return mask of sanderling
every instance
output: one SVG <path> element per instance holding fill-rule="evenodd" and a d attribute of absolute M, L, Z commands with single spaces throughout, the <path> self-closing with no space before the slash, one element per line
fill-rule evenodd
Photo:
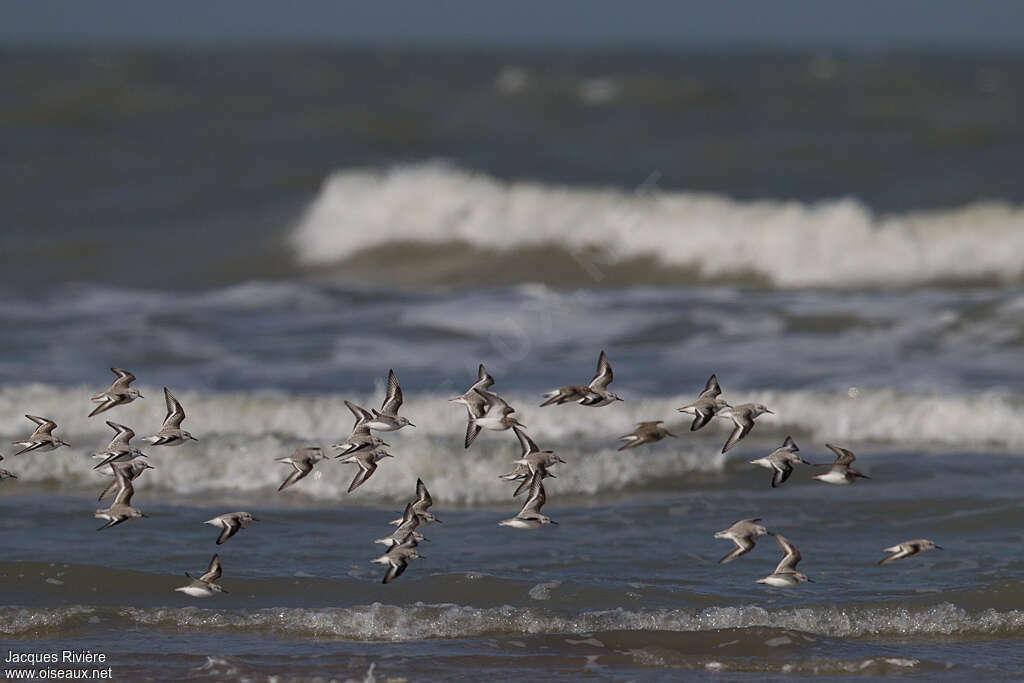
<path fill-rule="evenodd" d="M 485 405 L 480 416 L 470 418 L 470 422 L 476 429 L 472 431 L 467 427 L 465 445 L 467 449 L 479 432 L 481 428 L 494 431 L 504 431 L 516 426 L 525 426 L 514 417 L 509 416 L 516 411 L 506 401 L 496 394 L 485 390 L 474 389 L 473 391 L 484 400 Z"/>
<path fill-rule="evenodd" d="M 542 481 L 542 475 L 539 471 L 534 473 L 530 481 L 530 495 L 522 509 L 515 517 L 500 521 L 499 525 L 531 530 L 539 528 L 544 524 L 559 524 L 547 516 L 543 515 L 540 511 L 546 501 L 546 496 Z"/>
<path fill-rule="evenodd" d="M 483 416 L 487 405 L 487 401 L 483 394 L 488 388 L 494 384 L 494 379 L 486 370 L 482 362 L 478 368 L 478 379 L 463 395 L 450 399 L 449 402 L 462 404 L 466 407 L 468 420 L 464 444 L 467 449 L 482 428 L 473 423 L 475 419 Z"/>
<path fill-rule="evenodd" d="M 792 587 L 804 582 L 815 582 L 796 570 L 796 566 L 802 559 L 800 552 L 784 537 L 778 534 L 772 533 L 783 552 L 783 556 L 773 573 L 755 582 L 778 587 Z"/>
<path fill-rule="evenodd" d="M 53 421 L 46 418 L 26 414 L 25 417 L 34 422 L 37 426 L 33 433 L 25 440 L 12 442 L 15 445 L 22 446 L 22 450 L 15 453 L 16 456 L 33 451 L 51 451 L 61 446 L 71 446 L 51 433 L 58 425 Z"/>
<path fill-rule="evenodd" d="M 427 488 L 419 477 L 416 486 L 416 500 L 412 502 L 412 511 L 417 516 L 419 524 L 425 524 L 433 522 L 441 523 L 441 520 L 437 519 L 435 515 L 427 510 L 432 506 L 433 502 L 432 498 Z M 400 518 L 389 522 L 393 525 L 401 525 L 404 518 Z"/>
<path fill-rule="evenodd" d="M 523 480 L 514 492 L 512 497 L 517 497 L 521 492 L 530 486 L 532 477 L 535 472 L 541 472 L 541 479 L 556 476 L 547 469 L 559 463 L 566 462 L 550 450 L 540 450 L 526 432 L 519 425 L 512 428 L 519 439 L 522 449 L 522 457 L 514 462 L 516 466 L 512 472 L 500 475 L 498 477 L 510 481 Z"/>
<path fill-rule="evenodd" d="M 689 430 L 693 431 L 698 430 L 704 426 L 721 410 L 731 406 L 725 401 L 717 397 L 721 394 L 721 389 L 714 373 L 707 381 L 704 389 L 699 395 L 696 401 L 676 410 L 694 416 Z"/>
<path fill-rule="evenodd" d="M 732 448 L 735 444 L 746 436 L 754 426 L 754 420 L 763 413 L 775 414 L 761 404 L 746 403 L 735 406 L 728 406 L 721 409 L 716 413 L 715 417 L 730 419 L 734 422 L 735 427 L 729 438 L 723 447 L 721 453 L 725 453 Z"/>
<path fill-rule="evenodd" d="M 0 482 L 9 478 L 18 478 L 16 475 L 5 469 L 0 469 Z"/>
<path fill-rule="evenodd" d="M 411 533 L 415 536 L 417 541 L 424 540 L 421 533 L 414 531 L 420 524 L 420 518 L 416 513 L 414 507 L 414 502 L 409 502 L 406 506 L 394 532 L 387 537 L 377 539 L 373 542 L 392 546 L 396 544 L 407 535 Z"/>
<path fill-rule="evenodd" d="M 135 436 L 135 432 L 127 426 L 109 421 L 105 423 L 117 432 L 104 451 L 94 453 L 92 457 L 103 460 L 92 469 L 99 469 L 113 462 L 120 462 L 131 461 L 140 457 L 147 457 L 142 451 L 135 447 L 130 445 L 130 440 Z"/>
<path fill-rule="evenodd" d="M 275 461 L 291 465 L 294 469 L 283 482 L 278 489 L 279 492 L 307 476 L 313 469 L 314 465 L 325 458 L 320 447 L 307 447 L 297 449 L 289 456 L 275 459 Z"/>
<path fill-rule="evenodd" d="M 771 487 L 777 487 L 786 481 L 791 474 L 795 463 L 810 464 L 795 453 L 800 450 L 792 437 L 787 435 L 784 444 L 767 456 L 749 462 L 773 470 L 773 476 L 771 482 Z"/>
<path fill-rule="evenodd" d="M 397 414 L 403 402 L 403 394 L 393 369 L 388 371 L 387 390 L 385 399 L 380 410 L 373 409 L 373 418 L 366 423 L 369 428 L 380 431 L 395 431 L 405 426 L 416 426 L 406 418 Z"/>
<path fill-rule="evenodd" d="M 647 421 L 637 423 L 637 428 L 630 434 L 620 437 L 619 440 L 627 442 L 618 449 L 620 451 L 633 448 L 644 444 L 655 443 L 663 439 L 666 436 L 677 437 L 665 428 L 659 426 L 664 421 Z"/>
<path fill-rule="evenodd" d="M 192 580 L 189 585 L 180 587 L 173 589 L 176 591 L 182 592 L 192 597 L 203 598 L 211 597 L 215 592 L 229 593 L 215 582 L 222 576 L 222 569 L 219 554 L 215 554 L 212 558 L 206 572 L 197 578 L 185 571 L 185 576 Z"/>
<path fill-rule="evenodd" d="M 360 451 L 389 445 L 381 439 L 371 434 L 370 429 L 367 423 L 373 419 L 372 413 L 364 408 L 347 400 L 343 401 L 356 419 L 350 434 L 342 443 L 332 444 L 331 448 L 342 449 L 342 452 L 334 457 L 339 458 Z"/>
<path fill-rule="evenodd" d="M 850 485 L 858 478 L 870 479 L 871 478 L 850 467 L 856 458 L 855 454 L 847 449 L 829 444 L 825 445 L 837 455 L 835 462 L 831 464 L 816 464 L 815 467 L 828 467 L 829 471 L 823 474 L 813 476 L 813 478 L 829 484 L 840 485 Z"/>
<path fill-rule="evenodd" d="M 100 531 L 133 519 L 147 516 L 139 510 L 131 507 L 131 501 L 134 491 L 131 481 L 127 477 L 125 473 L 115 470 L 115 476 L 119 489 L 111 506 L 106 509 L 96 510 L 94 517 L 107 520 L 106 524 L 97 530 Z"/>
<path fill-rule="evenodd" d="M 899 560 L 910 557 L 936 549 L 943 550 L 941 546 L 936 545 L 933 541 L 925 539 L 916 539 L 902 542 L 897 545 L 882 549 L 885 553 L 893 553 L 878 562 L 878 564 L 883 565 L 893 561 Z"/>
<path fill-rule="evenodd" d="M 117 378 L 107 390 L 95 393 L 91 398 L 93 402 L 99 404 L 89 413 L 88 417 L 92 417 L 116 406 L 128 403 L 138 398 L 144 398 L 137 389 L 128 386 L 136 379 L 132 373 L 118 368 L 110 368 Z"/>
<path fill-rule="evenodd" d="M 411 532 L 400 541 L 391 546 L 387 552 L 372 561 L 372 562 L 387 565 L 388 569 L 381 583 L 386 584 L 401 575 L 405 570 L 410 559 L 423 559 L 416 549 L 418 542 Z"/>
<path fill-rule="evenodd" d="M 177 446 L 189 440 L 199 440 L 188 432 L 180 428 L 182 422 L 185 418 L 185 413 L 180 403 L 167 388 L 163 388 L 167 412 L 161 429 L 155 434 L 141 439 L 155 445 Z"/>
<path fill-rule="evenodd" d="M 260 521 L 244 510 L 239 512 L 227 513 L 217 516 L 202 523 L 217 526 L 221 526 L 222 530 L 217 539 L 216 544 L 221 545 L 241 529 L 246 528 L 251 522 Z"/>
<path fill-rule="evenodd" d="M 340 463 L 351 464 L 357 464 L 359 468 L 346 492 L 351 493 L 371 477 L 377 468 L 377 463 L 385 457 L 394 457 L 382 448 L 378 448 L 370 451 L 363 450 L 355 452 L 341 460 Z"/>
<path fill-rule="evenodd" d="M 539 405 L 542 407 L 554 404 L 559 405 L 572 401 L 585 406 L 596 407 L 605 406 L 615 401 L 624 400 L 615 394 L 607 390 L 607 386 L 613 381 L 613 372 L 604 350 L 599 355 L 596 374 L 587 386 L 577 385 L 568 385 L 543 394 L 548 400 Z"/>
<path fill-rule="evenodd" d="M 753 518 L 738 521 L 728 528 L 714 534 L 714 538 L 732 540 L 736 547 L 717 562 L 720 564 L 727 563 L 747 553 L 755 547 L 756 539 L 769 533 L 764 526 L 756 524 L 762 518 Z"/>
<path fill-rule="evenodd" d="M 143 460 L 133 460 L 125 462 L 111 462 L 110 465 L 113 479 L 98 497 L 97 502 L 114 492 L 120 489 L 119 475 L 126 477 L 129 481 L 133 481 L 139 477 L 146 469 L 156 469 Z"/>

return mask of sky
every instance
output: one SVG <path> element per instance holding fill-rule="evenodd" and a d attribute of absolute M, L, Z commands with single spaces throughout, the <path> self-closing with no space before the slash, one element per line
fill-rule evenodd
<path fill-rule="evenodd" d="M 35 0 L 3 4 L 0 14 L 0 44 L 67 45 L 71 44 L 200 45 L 263 42 L 349 46 L 408 46 L 542 48 L 595 48 L 608 47 L 670 49 L 714 47 L 827 47 L 858 50 L 922 48 L 1019 51 L 1024 49 L 1024 0 L 505 0 L 391 0 L 350 2 L 343 0 L 182 0 L 155 3 L 142 0 Z"/>

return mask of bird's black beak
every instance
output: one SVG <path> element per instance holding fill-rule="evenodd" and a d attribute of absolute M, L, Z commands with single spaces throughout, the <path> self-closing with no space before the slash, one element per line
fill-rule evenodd
<path fill-rule="evenodd" d="M 944 550 L 944 548 L 936 545 L 935 548 L 935 549 Z"/>

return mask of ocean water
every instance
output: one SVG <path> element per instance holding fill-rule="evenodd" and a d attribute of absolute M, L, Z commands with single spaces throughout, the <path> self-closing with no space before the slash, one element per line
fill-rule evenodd
<path fill-rule="evenodd" d="M 104 652 L 115 680 L 618 680 L 828 678 L 1017 679 L 1024 670 L 1024 501 L 1024 210 L 1019 168 L 1024 136 L 1018 113 L 1024 59 L 997 55 L 549 55 L 250 50 L 190 54 L 5 51 L 0 198 L 0 444 L 29 434 L 25 413 L 53 417 L 70 448 L 18 456 L 6 445 L 0 465 L 18 476 L 0 483 L 0 653 Z M 512 433 L 484 433 L 465 450 L 465 410 L 446 401 L 470 386 L 482 361 L 537 443 L 566 459 L 545 482 L 552 525 L 530 533 L 497 526 L 523 504 L 500 478 L 520 453 Z M 399 375 L 412 428 L 385 435 L 394 455 L 356 493 L 345 493 L 356 468 L 331 460 L 284 493 L 275 491 L 290 470 L 274 460 L 301 446 L 337 443 L 352 427 L 345 399 L 378 406 L 389 367 Z M 134 504 L 149 516 L 97 534 L 96 497 L 107 481 L 88 456 L 110 439 L 106 417 L 148 435 L 161 426 L 163 385 L 176 392 L 198 443 L 146 450 L 155 468 L 137 480 Z M 373 559 L 421 477 L 443 523 L 424 527 L 423 558 L 388 586 Z M 714 372 L 731 402 L 761 401 L 774 411 L 724 457 L 725 422 L 692 433 L 676 409 L 693 399 Z M 821 484 L 802 466 L 777 490 L 768 471 L 748 463 L 777 447 L 790 434 L 811 462 L 831 461 L 826 442 L 852 448 L 867 479 L 845 488 Z M 712 534 L 752 516 L 799 547 L 810 582 L 789 590 L 759 585 L 781 556 L 771 537 L 731 564 L 716 563 L 732 546 Z M 622 404 L 538 408 L 547 389 L 589 380 L 600 349 L 609 354 Z M 89 396 L 111 382 L 110 365 L 133 370 L 145 398 L 89 419 Z M 226 594 L 199 601 L 173 591 L 216 552 L 222 556 Z M 617 440 L 639 421 L 661 419 L 678 436 L 620 454 Z M 243 508 L 261 519 L 218 548 L 206 518 Z M 923 536 L 945 549 L 881 567 L 882 547 Z"/>

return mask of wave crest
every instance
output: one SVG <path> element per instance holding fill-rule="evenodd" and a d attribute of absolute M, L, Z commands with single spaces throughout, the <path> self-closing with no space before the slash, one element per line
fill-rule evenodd
<path fill-rule="evenodd" d="M 741 202 L 705 194 L 659 191 L 649 183 L 633 193 L 609 189 L 578 189 L 531 182 L 508 182 L 434 163 L 394 167 L 386 171 L 345 170 L 332 174 L 290 238 L 300 264 L 316 268 L 345 262 L 347 270 L 394 257 L 394 246 L 413 244 L 437 247 L 445 255 L 420 253 L 422 263 L 406 258 L 400 276 L 414 282 L 455 276 L 436 271 L 457 269 L 466 277 L 474 267 L 478 278 L 507 277 L 553 281 L 604 279 L 626 264 L 635 265 L 624 279 L 649 281 L 659 268 L 670 270 L 655 277 L 678 282 L 757 280 L 782 288 L 807 287 L 910 286 L 925 284 L 985 281 L 1014 282 L 1024 277 L 1024 209 L 997 202 L 981 202 L 955 209 L 877 216 L 855 199 L 842 199 L 812 204 L 772 200 Z M 533 270 L 508 258 L 517 254 L 542 261 Z M 456 260 L 452 253 L 473 251 L 472 265 Z M 560 252 L 553 262 L 543 251 L 551 246 Z M 375 259 L 366 254 L 376 249 L 388 252 Z"/>

